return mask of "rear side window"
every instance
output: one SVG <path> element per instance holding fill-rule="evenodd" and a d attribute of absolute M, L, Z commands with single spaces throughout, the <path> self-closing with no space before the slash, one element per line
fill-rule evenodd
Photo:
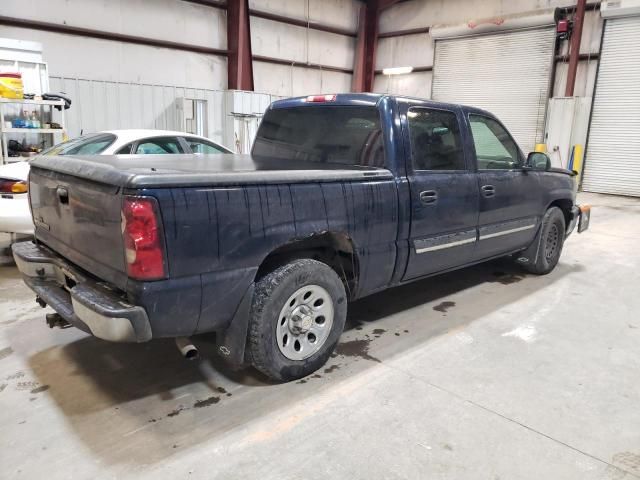
<path fill-rule="evenodd" d="M 189 146 L 193 154 L 207 154 L 228 153 L 226 150 L 210 142 L 207 142 L 200 139 L 187 137 L 185 139 Z"/>
<path fill-rule="evenodd" d="M 173 154 L 184 153 L 177 137 L 159 137 L 139 141 L 134 154 Z"/>
<path fill-rule="evenodd" d="M 44 155 L 51 156 L 56 155 L 91 155 L 100 154 L 116 140 L 116 136 L 112 134 L 91 134 L 61 143 L 50 148 L 41 153 Z"/>
<path fill-rule="evenodd" d="M 412 164 L 415 170 L 465 170 L 466 168 L 458 119 L 454 112 L 424 108 L 410 108 L 407 116 L 410 135 Z"/>
<path fill-rule="evenodd" d="M 252 154 L 256 157 L 266 159 L 296 160 L 329 164 L 356 165 L 375 167 L 385 167 L 385 162 L 382 132 L 378 110 L 374 107 L 348 106 L 311 106 L 269 110 L 263 118 L 254 143 Z"/>
<path fill-rule="evenodd" d="M 134 142 L 131 142 L 121 148 L 114 153 L 118 154 L 131 154 L 131 150 Z"/>

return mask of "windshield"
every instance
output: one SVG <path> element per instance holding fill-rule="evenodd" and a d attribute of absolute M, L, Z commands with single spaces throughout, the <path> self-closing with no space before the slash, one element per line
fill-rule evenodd
<path fill-rule="evenodd" d="M 91 134 L 79 137 L 56 145 L 42 152 L 41 155 L 51 156 L 56 155 L 91 155 L 100 154 L 116 140 L 116 136 L 112 134 L 100 133 L 98 134 Z"/>
<path fill-rule="evenodd" d="M 296 160 L 323 163 L 380 167 L 385 165 L 382 133 L 378 111 L 375 107 L 351 106 L 306 106 L 268 110 L 264 117 L 257 134 L 252 151 L 253 156 L 266 160 L 273 159 Z"/>

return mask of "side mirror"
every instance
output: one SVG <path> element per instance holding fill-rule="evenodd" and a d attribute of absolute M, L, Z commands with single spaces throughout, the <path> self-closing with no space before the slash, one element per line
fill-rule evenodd
<path fill-rule="evenodd" d="M 542 152 L 530 152 L 527 157 L 525 165 L 525 169 L 528 169 L 546 171 L 551 168 L 551 161 L 547 154 Z"/>

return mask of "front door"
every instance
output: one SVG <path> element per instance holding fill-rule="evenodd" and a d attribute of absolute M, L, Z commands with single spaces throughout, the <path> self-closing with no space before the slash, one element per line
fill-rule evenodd
<path fill-rule="evenodd" d="M 408 104 L 400 104 L 405 150 L 408 154 L 407 175 L 410 187 L 411 201 L 410 252 L 404 280 L 411 279 L 459 266 L 471 261 L 477 236 L 478 186 L 475 173 L 471 169 L 471 159 L 466 158 L 460 127 L 463 118 L 461 109 L 444 109 Z"/>
<path fill-rule="evenodd" d="M 473 258 L 479 260 L 514 251 L 525 247 L 533 240 L 540 220 L 541 204 L 539 184 L 539 175 L 535 172 L 522 170 L 523 157 L 517 145 L 506 129 L 496 120 L 487 116 L 471 113 L 468 118 L 474 146 L 477 165 L 477 179 L 480 196 L 479 231 L 478 244 Z"/>

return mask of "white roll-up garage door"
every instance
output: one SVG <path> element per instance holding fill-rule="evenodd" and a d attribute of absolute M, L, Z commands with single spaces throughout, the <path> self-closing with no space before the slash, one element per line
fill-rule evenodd
<path fill-rule="evenodd" d="M 607 20 L 606 22 L 588 141 L 583 182 L 583 191 L 640 196 L 640 16 Z"/>
<path fill-rule="evenodd" d="M 546 108 L 549 93 L 550 71 L 552 65 L 555 33 L 554 28 L 546 27 L 448 39 L 436 40 L 432 97 L 434 100 L 465 104 L 485 109 L 496 115 L 507 127 L 525 153 L 533 150 L 536 143 L 542 143 Z"/>

